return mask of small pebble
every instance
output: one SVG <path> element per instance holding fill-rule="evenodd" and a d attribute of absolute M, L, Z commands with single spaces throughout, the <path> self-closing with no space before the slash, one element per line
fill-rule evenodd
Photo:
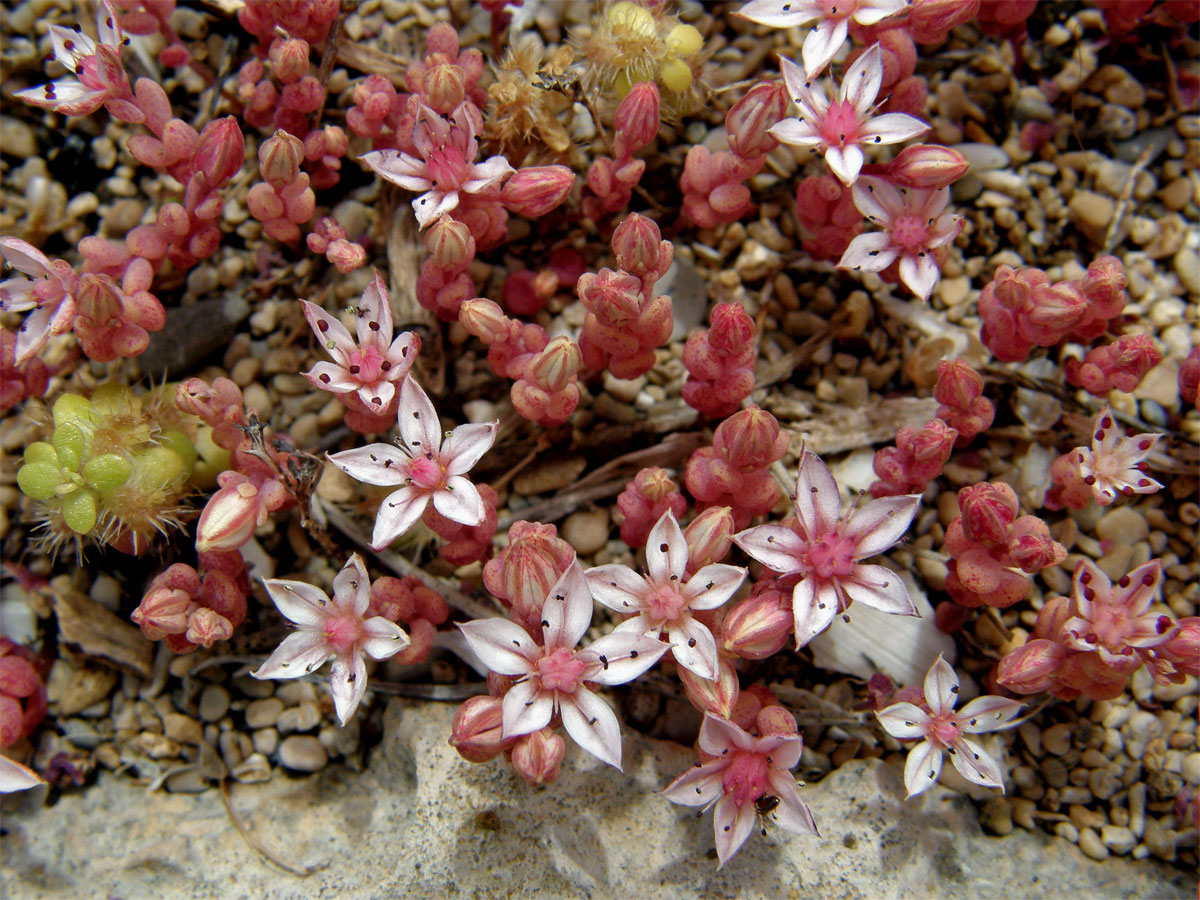
<path fill-rule="evenodd" d="M 169 713 L 163 717 L 164 732 L 166 736 L 183 744 L 196 745 L 200 743 L 203 738 L 203 730 L 200 722 L 192 717 L 176 713 Z"/>
<path fill-rule="evenodd" d="M 980 813 L 980 821 L 982 826 L 991 833 L 1003 836 L 1011 833 L 1014 827 L 1011 804 L 1007 797 L 998 797 L 987 801 L 983 806 Z"/>
<path fill-rule="evenodd" d="M 255 749 L 257 753 L 267 756 L 273 755 L 279 745 L 279 732 L 273 728 L 264 728 L 254 732 L 252 738 Z"/>
<path fill-rule="evenodd" d="M 306 772 L 314 772 L 323 768 L 328 763 L 328 754 L 323 744 L 317 737 L 310 735 L 291 735 L 280 742 L 278 754 L 281 764 L 292 770 Z"/>
<path fill-rule="evenodd" d="M 1036 809 L 1036 803 L 1026 798 L 1020 797 L 1010 798 L 1013 822 L 1026 830 L 1034 830 L 1035 824 L 1033 814 Z"/>
<path fill-rule="evenodd" d="M 1147 744 L 1162 735 L 1163 725 L 1154 713 L 1144 710 L 1138 710 L 1121 729 L 1125 742 L 1126 753 L 1134 760 L 1140 760 L 1145 753 Z"/>
<path fill-rule="evenodd" d="M 1181 773 L 1184 780 L 1187 784 L 1194 787 L 1200 784 L 1200 752 L 1192 752 L 1183 757 L 1181 769 Z"/>
<path fill-rule="evenodd" d="M 1090 857 L 1097 860 L 1108 858 L 1109 850 L 1101 840 L 1099 834 L 1091 827 L 1082 829 L 1079 833 L 1078 843 L 1081 850 Z"/>
<path fill-rule="evenodd" d="M 1105 846 L 1114 853 L 1124 855 L 1130 853 L 1137 844 L 1137 839 L 1128 828 L 1110 824 L 1102 827 L 1100 831 L 1100 838 Z"/>
<path fill-rule="evenodd" d="M 260 753 L 254 753 L 246 758 L 242 763 L 232 769 L 231 773 L 236 780 L 242 783 L 252 783 L 265 782 L 271 778 L 271 766 L 266 757 Z"/>
<path fill-rule="evenodd" d="M 222 685 L 210 684 L 203 689 L 199 702 L 199 716 L 203 722 L 215 722 L 224 717 L 229 708 L 231 700 L 229 693 Z"/>
<path fill-rule="evenodd" d="M 1146 810 L 1147 788 L 1145 784 L 1140 782 L 1135 784 L 1130 788 L 1128 797 L 1130 817 L 1129 826 L 1130 830 L 1139 838 L 1143 837 L 1146 825 Z"/>
<path fill-rule="evenodd" d="M 278 719 L 276 726 L 281 734 L 308 731 L 317 726 L 321 720 L 320 710 L 315 702 L 308 700 L 297 706 L 285 709 Z"/>
<path fill-rule="evenodd" d="M 600 550 L 607 542 L 610 525 L 609 520 L 609 512 L 607 508 L 598 508 L 572 513 L 563 523 L 560 536 L 574 548 L 579 556 L 588 556 Z"/>
<path fill-rule="evenodd" d="M 247 726 L 252 729 L 257 729 L 269 727 L 273 727 L 277 722 L 284 709 L 284 703 L 276 697 L 271 697 L 254 701 L 247 706 L 245 715 Z"/>
<path fill-rule="evenodd" d="M 1075 825 L 1068 821 L 1060 821 L 1054 826 L 1054 830 L 1057 835 L 1073 843 L 1078 843 L 1079 839 L 1079 832 Z"/>
<path fill-rule="evenodd" d="M 1152 855 L 1167 861 L 1175 860 L 1177 834 L 1155 817 L 1147 817 L 1143 839 L 1145 845 Z"/>
<path fill-rule="evenodd" d="M 173 793 L 198 793 L 208 789 L 211 786 L 198 767 L 192 766 L 187 769 L 172 774 L 165 780 L 164 785 L 167 791 Z"/>
<path fill-rule="evenodd" d="M 1066 723 L 1058 723 L 1047 728 L 1042 732 L 1041 741 L 1046 751 L 1056 756 L 1062 756 L 1070 750 L 1073 725 Z"/>

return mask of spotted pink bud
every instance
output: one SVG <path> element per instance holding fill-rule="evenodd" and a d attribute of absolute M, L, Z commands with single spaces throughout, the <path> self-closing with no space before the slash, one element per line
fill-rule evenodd
<path fill-rule="evenodd" d="M 574 186 L 575 175 L 567 166 L 554 165 L 548 166 L 526 167 L 518 170 L 507 179 L 501 191 L 501 203 L 511 212 L 533 218 L 544 216 L 563 202 Z"/>
<path fill-rule="evenodd" d="M 189 617 L 186 631 L 184 637 L 190 642 L 199 646 L 210 647 L 218 641 L 228 640 L 233 634 L 233 627 L 229 620 L 222 615 L 208 608 L 202 607 L 193 612 Z"/>
<path fill-rule="evenodd" d="M 699 513 L 685 529 L 684 534 L 688 549 L 688 573 L 691 574 L 707 565 L 721 562 L 729 552 L 735 528 L 735 524 L 731 508 L 727 506 L 713 506 Z"/>
<path fill-rule="evenodd" d="M 679 667 L 678 674 L 683 683 L 688 700 L 701 712 L 709 712 L 720 718 L 730 719 L 740 696 L 738 677 L 732 662 L 726 658 L 719 658 L 717 678 L 713 680 L 702 678 L 688 669 Z"/>
<path fill-rule="evenodd" d="M 477 696 L 469 699 L 458 708 L 452 722 L 450 743 L 465 760 L 478 763 L 487 762 L 502 752 L 506 743 L 502 738 L 502 702 L 500 698 L 489 696 Z"/>
<path fill-rule="evenodd" d="M 208 124 L 197 140 L 194 161 L 195 168 L 205 176 L 208 186 L 213 187 L 222 184 L 240 171 L 245 159 L 245 143 L 243 134 L 236 118 L 231 115 Z"/>
<path fill-rule="evenodd" d="M 1008 553 L 1015 563 L 1026 573 L 1032 574 L 1060 563 L 1066 558 L 1067 552 L 1065 547 L 1054 541 L 1045 522 L 1035 516 L 1022 516 L 1015 521 L 1008 531 Z"/>
<path fill-rule="evenodd" d="M 612 239 L 612 246 L 619 267 L 644 282 L 654 283 L 665 273 L 673 258 L 673 245 L 668 241 L 662 240 L 658 225 L 647 217 L 635 213 L 628 215 L 615 230 Z"/>
<path fill-rule="evenodd" d="M 749 158 L 764 156 L 778 146 L 778 141 L 768 133 L 769 129 L 781 121 L 785 116 L 788 100 L 785 85 L 775 82 L 760 82 L 752 87 L 746 94 L 731 107 L 725 119 L 730 149 L 739 156 Z"/>
<path fill-rule="evenodd" d="M 475 256 L 476 245 L 469 228 L 464 224 L 448 216 L 440 216 L 425 232 L 425 246 L 433 263 L 441 269 L 453 272 L 463 269 Z"/>
<path fill-rule="evenodd" d="M 897 156 L 886 165 L 886 178 L 899 187 L 922 190 L 937 190 L 948 187 L 965 174 L 969 166 L 967 158 L 958 151 L 946 146 L 919 144 L 904 148 Z"/>
<path fill-rule="evenodd" d="M 615 134 L 613 148 L 614 157 L 618 160 L 628 160 L 635 152 L 655 139 L 661 121 L 659 90 L 654 82 L 640 82 L 634 86 L 618 106 L 614 118 Z"/>
<path fill-rule="evenodd" d="M 958 492 L 958 502 L 962 518 L 962 528 L 966 537 L 974 541 L 986 541 L 1001 545 L 1006 543 L 1009 528 L 1016 518 L 1020 506 L 1015 493 L 1007 484 L 997 482 L 966 486 Z"/>
<path fill-rule="evenodd" d="M 721 646 L 729 654 L 747 659 L 764 659 L 778 652 L 786 643 L 794 625 L 794 618 L 789 599 L 781 590 L 765 590 L 732 606 L 721 625 Z"/>
<path fill-rule="evenodd" d="M 511 749 L 511 760 L 515 770 L 530 783 L 535 786 L 552 783 L 558 777 L 562 760 L 565 753 L 565 741 L 551 729 L 547 727 L 519 738 Z"/>
<path fill-rule="evenodd" d="M 1035 693 L 1049 689 L 1055 680 L 1055 675 L 1063 664 L 1066 654 L 1065 648 L 1053 641 L 1044 639 L 1035 639 L 1005 655 L 998 664 L 997 681 L 1000 685 L 1016 693 L 1023 694 Z"/>

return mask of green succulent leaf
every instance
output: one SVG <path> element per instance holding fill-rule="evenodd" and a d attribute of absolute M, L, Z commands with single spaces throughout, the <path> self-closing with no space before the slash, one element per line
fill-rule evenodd
<path fill-rule="evenodd" d="M 59 463 L 57 452 L 51 444 L 39 441 L 31 444 L 26 448 L 23 457 L 25 463 L 41 463 L 51 465 L 58 469 Z"/>
<path fill-rule="evenodd" d="M 82 474 L 88 485 L 103 493 L 110 493 L 125 483 L 129 478 L 131 471 L 130 465 L 126 459 L 116 454 L 104 454 L 88 460 L 83 469 Z"/>
<path fill-rule="evenodd" d="M 62 473 L 58 466 L 39 462 L 25 463 L 18 471 L 17 476 L 18 485 L 22 492 L 33 499 L 43 501 L 47 500 L 54 496 L 57 488 L 62 481 Z"/>
<path fill-rule="evenodd" d="M 73 531 L 79 534 L 88 534 L 96 525 L 98 510 L 95 496 L 89 490 L 76 490 L 62 497 L 61 502 L 61 509 L 64 522 Z"/>

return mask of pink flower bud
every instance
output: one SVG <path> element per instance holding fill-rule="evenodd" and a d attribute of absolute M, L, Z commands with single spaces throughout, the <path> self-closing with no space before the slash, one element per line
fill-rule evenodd
<path fill-rule="evenodd" d="M 788 101 L 785 85 L 774 82 L 760 82 L 754 86 L 730 108 L 725 120 L 730 148 L 736 155 L 746 158 L 764 156 L 778 146 L 778 141 L 767 131 L 784 118 Z"/>
<path fill-rule="evenodd" d="M 673 258 L 673 246 L 671 242 L 662 240 L 659 228 L 653 220 L 635 213 L 628 215 L 615 230 L 612 239 L 612 246 L 619 268 L 652 285 L 669 267 Z"/>
<path fill-rule="evenodd" d="M 465 760 L 478 763 L 487 762 L 502 752 L 506 743 L 502 738 L 502 702 L 500 698 L 489 696 L 476 696 L 465 701 L 457 710 L 453 719 L 449 742 Z"/>
<path fill-rule="evenodd" d="M 518 170 L 507 179 L 501 191 L 501 202 L 510 212 L 532 218 L 544 216 L 561 204 L 574 186 L 575 176 L 567 166 L 554 165 L 548 166 L 526 167 Z"/>
<path fill-rule="evenodd" d="M 281 190 L 296 181 L 300 174 L 300 168 L 305 159 L 303 143 L 297 138 L 281 130 L 277 130 L 274 134 L 260 145 L 258 153 L 260 173 L 265 181 L 277 190 Z"/>
<path fill-rule="evenodd" d="M 559 336 L 550 341 L 527 365 L 525 379 L 549 392 L 563 391 L 574 380 L 582 363 L 578 345 L 567 336 Z"/>
<path fill-rule="evenodd" d="M 537 786 L 553 782 L 558 777 L 561 763 L 565 752 L 565 741 L 551 729 L 547 727 L 518 738 L 511 751 L 511 760 L 515 770 L 531 784 Z"/>
<path fill-rule="evenodd" d="M 1016 693 L 1023 694 L 1035 693 L 1049 689 L 1054 682 L 1055 674 L 1062 666 L 1066 653 L 1063 647 L 1051 640 L 1035 639 L 1005 655 L 998 665 L 997 680 L 1000 685 Z"/>
<path fill-rule="evenodd" d="M 755 405 L 734 414 L 719 425 L 714 434 L 713 449 L 727 460 L 733 468 L 746 471 L 763 469 L 782 457 L 787 450 L 790 440 L 788 434 L 780 429 L 778 422 L 772 414 Z"/>
<path fill-rule="evenodd" d="M 685 539 L 688 547 L 688 571 L 690 575 L 707 565 L 721 562 L 727 555 L 731 545 L 735 526 L 731 508 L 727 506 L 713 506 L 698 514 L 684 530 Z"/>
<path fill-rule="evenodd" d="M 1055 284 L 1040 285 L 1034 288 L 1032 294 L 1032 307 L 1022 322 L 1021 335 L 1038 346 L 1051 346 L 1056 343 L 1081 321 L 1087 313 L 1087 299 L 1077 284 L 1069 282 L 1060 282 Z"/>
<path fill-rule="evenodd" d="M 403 650 L 393 656 L 391 660 L 400 665 L 416 665 L 426 661 L 432 652 L 436 631 L 433 625 L 427 620 L 422 617 L 408 621 L 407 626 L 410 642 Z"/>
<path fill-rule="evenodd" d="M 285 110 L 305 115 L 319 110 L 325 101 L 326 90 L 316 77 L 311 75 L 305 75 L 299 81 L 285 86 L 281 95 L 282 104 Z"/>
<path fill-rule="evenodd" d="M 798 725 L 794 715 L 781 705 L 771 704 L 763 707 L 759 712 L 756 718 L 756 728 L 761 738 L 773 735 L 793 735 L 798 733 Z"/>
<path fill-rule="evenodd" d="M 637 318 L 641 311 L 640 281 L 632 275 L 605 268 L 598 273 L 584 273 L 577 282 L 577 292 L 585 308 L 606 326 L 627 329 L 628 324 Z"/>
<path fill-rule="evenodd" d="M 329 247 L 325 254 L 330 263 L 334 265 L 340 273 L 347 274 L 365 265 L 367 261 L 367 253 L 365 248 L 358 243 L 342 239 L 336 239 Z"/>
<path fill-rule="evenodd" d="M 961 513 L 963 533 L 972 541 L 989 542 L 999 545 L 1006 545 L 1009 528 L 1016 518 L 1019 506 L 1016 494 L 1010 486 L 1001 482 L 966 486 L 958 492 L 958 502 Z"/>
<path fill-rule="evenodd" d="M 915 0 L 909 7 L 909 18 L 908 31 L 916 42 L 922 44 L 940 43 L 944 39 L 950 30 L 975 18 L 979 13 L 980 0 Z"/>
<path fill-rule="evenodd" d="M 725 658 L 718 658 L 718 677 L 714 680 L 703 679 L 687 669 L 680 667 L 678 673 L 690 702 L 701 712 L 709 712 L 721 718 L 730 719 L 740 694 L 737 674 L 731 661 Z"/>
<path fill-rule="evenodd" d="M 780 590 L 767 590 L 733 605 L 723 620 L 721 628 L 721 647 L 729 654 L 748 659 L 765 659 L 782 649 L 793 629 L 794 619 L 789 598 Z"/>
<path fill-rule="evenodd" d="M 269 58 L 275 78 L 281 83 L 287 85 L 292 84 L 309 73 L 309 44 L 305 40 L 276 38 L 272 43 L 269 50 Z"/>
<path fill-rule="evenodd" d="M 468 227 L 448 216 L 440 216 L 425 232 L 425 245 L 433 263 L 438 267 L 449 272 L 456 272 L 464 268 L 474 258 L 476 245 Z"/>
<path fill-rule="evenodd" d="M 196 546 L 198 551 L 238 549 L 249 540 L 258 524 L 263 501 L 258 488 L 247 478 L 231 470 L 222 474 L 222 487 L 210 499 L 202 513 L 198 524 Z M 265 522 L 265 511 L 261 514 Z"/>
<path fill-rule="evenodd" d="M 619 104 L 614 117 L 614 156 L 619 162 L 630 158 L 639 149 L 655 139 L 661 119 L 659 90 L 654 82 L 639 82 Z"/>
<path fill-rule="evenodd" d="M 510 605 L 512 617 L 519 622 L 540 623 L 542 606 L 551 588 L 575 557 L 574 549 L 558 536 L 555 526 L 523 521 L 518 521 L 509 529 L 509 545 L 484 566 L 483 579 L 485 587 L 499 599 Z"/>
<path fill-rule="evenodd" d="M 233 625 L 222 615 L 210 609 L 202 607 L 193 612 L 188 619 L 188 626 L 184 636 L 191 643 L 209 648 L 218 641 L 227 640 L 233 635 Z"/>
<path fill-rule="evenodd" d="M 222 184 L 240 171 L 245 160 L 245 144 L 243 134 L 236 118 L 231 115 L 210 123 L 198 138 L 193 162 L 195 169 L 203 174 L 210 188 Z"/>
<path fill-rule="evenodd" d="M 1032 574 L 1062 562 L 1067 554 L 1065 547 L 1054 541 L 1045 522 L 1035 516 L 1022 516 L 1015 521 L 1008 531 L 1008 553 L 1015 563 L 1026 573 Z"/>
<path fill-rule="evenodd" d="M 1082 283 L 1082 290 L 1094 307 L 1100 307 L 1104 318 L 1111 318 L 1121 313 L 1128 296 L 1124 294 L 1127 283 L 1126 275 L 1120 260 L 1113 256 L 1107 255 L 1099 258 L 1089 265 Z"/>
<path fill-rule="evenodd" d="M 485 298 L 476 298 L 464 302 L 460 307 L 459 322 L 465 330 L 489 344 L 504 340 L 508 336 L 510 320 L 504 314 L 499 305 Z"/>
<path fill-rule="evenodd" d="M 463 102 L 465 95 L 465 73 L 460 66 L 449 63 L 440 63 L 425 70 L 422 82 L 424 100 L 429 107 L 442 114 L 450 114 Z"/>
<path fill-rule="evenodd" d="M 899 187 L 923 190 L 938 190 L 949 186 L 965 174 L 969 164 L 965 156 L 958 151 L 946 146 L 918 144 L 904 148 L 895 158 L 886 165 L 886 178 Z"/>
<path fill-rule="evenodd" d="M 161 586 L 151 588 L 131 616 L 132 621 L 139 626 L 149 640 L 159 640 L 169 634 L 182 634 L 188 629 L 189 615 L 199 607 L 190 594 L 183 590 Z"/>
<path fill-rule="evenodd" d="M 1156 649 L 1157 655 L 1173 663 L 1178 672 L 1200 678 L 1200 617 L 1184 617 L 1178 621 L 1179 629 L 1171 639 Z"/>

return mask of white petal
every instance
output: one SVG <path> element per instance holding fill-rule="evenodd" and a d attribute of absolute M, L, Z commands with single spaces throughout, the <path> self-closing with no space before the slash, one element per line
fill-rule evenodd
<path fill-rule="evenodd" d="M 380 551 L 411 529 L 424 512 L 429 500 L 429 495 L 405 486 L 392 493 L 383 501 L 378 509 L 372 535 L 372 550 Z"/>
<path fill-rule="evenodd" d="M 706 807 L 723 793 L 721 773 L 728 764 L 727 760 L 720 759 L 690 768 L 659 793 L 671 802 L 681 805 L 695 807 Z"/>
<path fill-rule="evenodd" d="M 432 498 L 436 510 L 450 520 L 472 527 L 479 525 L 485 517 L 486 513 L 483 500 L 477 488 L 465 477 L 456 475 L 449 478 L 445 489 L 434 492 Z"/>
<path fill-rule="evenodd" d="M 459 205 L 459 197 L 457 191 L 442 192 L 437 190 L 431 190 L 412 201 L 412 205 L 418 222 L 419 228 L 423 229 L 442 215 L 454 210 Z"/>
<path fill-rule="evenodd" d="M 812 125 L 802 119 L 792 118 L 785 118 L 768 129 L 768 133 L 783 143 L 796 146 L 817 146 L 822 142 L 823 138 Z"/>
<path fill-rule="evenodd" d="M 856 544 L 855 559 L 867 558 L 881 553 L 895 545 L 903 536 L 910 526 L 920 502 L 920 495 L 906 495 L 875 499 L 853 513 L 846 525 L 844 533 L 853 536 Z"/>
<path fill-rule="evenodd" d="M 959 679 L 953 669 L 940 655 L 929 670 L 924 681 L 924 696 L 933 716 L 944 715 L 952 712 L 956 704 L 959 685 Z"/>
<path fill-rule="evenodd" d="M 306 379 L 312 384 L 319 389 L 334 393 L 348 393 L 359 389 L 361 385 L 360 381 L 349 373 L 347 369 L 335 363 L 323 361 L 315 364 L 309 372 L 304 374 Z"/>
<path fill-rule="evenodd" d="M 863 176 L 853 185 L 852 194 L 855 205 L 862 214 L 876 224 L 890 228 L 895 219 L 906 214 L 904 197 L 895 186 L 881 178 L 873 176 Z"/>
<path fill-rule="evenodd" d="M 522 627 L 507 619 L 495 618 L 472 620 L 458 625 L 470 648 L 488 669 L 499 674 L 517 676 L 529 674 L 533 669 L 531 661 L 541 657 L 542 652 L 533 639 Z"/>
<path fill-rule="evenodd" d="M 873 117 L 865 122 L 858 135 L 860 142 L 869 145 L 878 145 L 899 143 L 919 136 L 930 130 L 930 126 L 919 119 L 907 114 L 899 113 L 889 113 Z"/>
<path fill-rule="evenodd" d="M 498 421 L 485 423 L 461 425 L 455 428 L 441 446 L 441 459 L 449 475 L 465 475 L 494 444 L 498 428 Z"/>
<path fill-rule="evenodd" d="M 825 159 L 834 175 L 845 185 L 850 185 L 854 184 L 860 173 L 864 160 L 863 152 L 853 143 L 841 149 L 832 146 L 825 151 Z"/>
<path fill-rule="evenodd" d="M 592 643 L 579 655 L 583 658 L 596 661 L 585 677 L 590 681 L 605 685 L 614 685 L 626 683 L 638 677 L 654 665 L 671 646 L 647 634 L 630 631 L 614 631 Z"/>
<path fill-rule="evenodd" d="M 901 11 L 909 4 L 910 0 L 858 0 L 858 4 L 852 16 L 858 23 L 867 26 L 876 24 L 884 19 Z"/>
<path fill-rule="evenodd" d="M 398 427 L 404 443 L 417 455 L 439 454 L 442 442 L 442 433 L 439 418 L 428 396 L 414 378 L 406 378 L 401 388 L 398 415 Z"/>
<path fill-rule="evenodd" d="M 734 723 L 707 712 L 699 734 L 698 745 L 705 753 L 717 757 L 724 756 L 726 752 L 751 751 L 755 750 L 755 739 Z"/>
<path fill-rule="evenodd" d="M 781 56 L 779 60 L 781 73 L 789 96 L 800 106 L 805 99 L 803 95 L 809 92 L 809 86 L 811 81 L 804 68 L 786 57 Z"/>
<path fill-rule="evenodd" d="M 747 576 L 749 570 L 725 564 L 711 564 L 702 568 L 689 579 L 686 585 L 686 593 L 690 595 L 689 608 L 693 610 L 708 610 L 720 607 L 737 591 Z"/>
<path fill-rule="evenodd" d="M 987 787 L 1004 789 L 1003 775 L 997 762 L 975 742 L 960 736 L 954 743 L 951 759 L 953 766 L 969 781 Z"/>
<path fill-rule="evenodd" d="M 1158 595 L 1163 577 L 1162 562 L 1158 560 L 1151 560 L 1128 573 L 1129 587 L 1125 588 L 1118 587 L 1114 589 L 1119 596 L 1115 598 L 1127 609 L 1126 615 L 1132 618 L 1137 618 L 1145 613 Z"/>
<path fill-rule="evenodd" d="M 306 629 L 297 631 L 287 636 L 257 671 L 251 673 L 253 677 L 260 679 L 288 679 L 300 677 L 310 673 L 320 667 L 332 654 L 320 633 Z"/>
<path fill-rule="evenodd" d="M 365 613 L 369 603 L 370 587 L 370 579 L 360 554 L 354 553 L 335 577 L 333 583 L 333 602 L 340 610 L 360 617 Z"/>
<path fill-rule="evenodd" d="M 415 333 L 406 331 L 396 337 L 386 351 L 385 359 L 393 367 L 388 373 L 390 380 L 399 381 L 402 375 L 406 375 L 410 370 L 420 350 L 420 339 Z"/>
<path fill-rule="evenodd" d="M 883 74 L 883 66 L 880 46 L 877 42 L 856 59 L 844 75 L 840 93 L 841 98 L 851 103 L 860 117 L 866 116 L 875 102 L 881 86 Z"/>
<path fill-rule="evenodd" d="M 355 480 L 375 485 L 390 486 L 404 484 L 408 476 L 408 466 L 411 459 L 397 448 L 389 444 L 377 443 L 370 445 L 327 455 L 328 460 Z"/>
<path fill-rule="evenodd" d="M 358 346 L 348 331 L 339 321 L 316 304 L 306 300 L 301 300 L 305 316 L 312 330 L 321 345 L 340 367 L 346 368 L 349 364 L 349 356 Z"/>
<path fill-rule="evenodd" d="M 502 702 L 502 736 L 506 738 L 528 734 L 546 727 L 552 719 L 554 711 L 554 697 L 552 692 L 543 691 L 536 679 L 530 678 L 513 686 L 505 695 Z"/>
<path fill-rule="evenodd" d="M 792 530 L 781 525 L 767 524 L 744 530 L 733 537 L 734 542 L 751 557 L 773 571 L 783 574 L 790 574 L 803 571 L 808 567 L 804 554 L 808 544 Z"/>
<path fill-rule="evenodd" d="M 408 635 L 396 624 L 381 616 L 376 616 L 366 620 L 364 624 L 365 638 L 362 643 L 362 651 L 376 660 L 386 659 L 406 648 L 411 643 Z"/>
<path fill-rule="evenodd" d="M 461 189 L 467 193 L 477 193 L 493 185 L 507 177 L 514 170 L 505 157 L 498 155 L 492 157 L 481 163 L 470 166 L 470 177 L 464 181 Z"/>
<path fill-rule="evenodd" d="M 701 678 L 712 680 L 716 680 L 718 659 L 715 640 L 709 629 L 703 624 L 689 616 L 685 616 L 668 629 L 668 633 L 674 657 L 678 663 Z"/>
<path fill-rule="evenodd" d="M 718 868 L 724 865 L 740 848 L 753 831 L 756 821 L 756 808 L 754 803 L 747 801 L 740 807 L 736 806 L 733 794 L 726 794 L 716 805 L 714 812 L 714 830 L 717 853 L 720 862 Z"/>
<path fill-rule="evenodd" d="M 940 270 L 929 253 L 923 250 L 913 254 L 909 254 L 900 258 L 899 273 L 901 281 L 917 296 L 927 301 L 940 276 Z"/>
<path fill-rule="evenodd" d="M 758 752 L 771 755 L 771 766 L 784 770 L 789 770 L 798 764 L 802 753 L 803 741 L 798 733 L 791 734 L 776 734 L 757 739 Z"/>
<path fill-rule="evenodd" d="M 115 48 L 121 45 L 123 35 L 117 15 L 109 0 L 103 0 L 97 11 L 97 35 L 102 43 Z"/>
<path fill-rule="evenodd" d="M 789 28 L 805 24 L 822 15 L 819 5 L 811 0 L 794 0 L 788 4 L 778 0 L 752 0 L 738 10 L 735 14 L 760 24 L 776 28 Z"/>
<path fill-rule="evenodd" d="M 272 579 L 263 581 L 269 595 L 281 614 L 295 624 L 305 626 L 319 626 L 323 624 L 328 615 L 329 599 L 325 592 L 310 584 L 298 581 Z"/>
<path fill-rule="evenodd" d="M 621 770 L 622 749 L 620 727 L 615 715 L 604 699 L 580 686 L 573 694 L 560 696 L 560 713 L 564 728 L 579 746 L 599 759 Z"/>
<path fill-rule="evenodd" d="M 943 764 L 943 751 L 928 741 L 923 741 L 910 750 L 905 764 L 905 785 L 910 798 L 923 792 L 936 782 Z"/>
<path fill-rule="evenodd" d="M 831 583 L 819 583 L 817 578 L 810 576 L 797 583 L 793 591 L 794 631 L 798 650 L 829 627 L 838 611 L 837 595 Z"/>
<path fill-rule="evenodd" d="M 330 667 L 330 685 L 335 707 L 340 724 L 344 726 L 353 716 L 360 703 L 365 691 L 367 680 L 365 664 L 360 654 L 354 652 L 347 657 L 336 657 Z"/>
<path fill-rule="evenodd" d="M 956 718 L 965 733 L 979 733 L 1003 729 L 1018 715 L 1023 706 L 1020 702 L 992 695 L 976 697 L 960 710 Z"/>
<path fill-rule="evenodd" d="M 685 575 L 688 558 L 688 548 L 686 540 L 672 512 L 668 510 L 661 516 L 652 529 L 647 539 L 646 550 L 647 569 L 651 582 L 666 582 L 673 576 L 676 581 L 681 581 Z"/>
<path fill-rule="evenodd" d="M 841 516 L 841 500 L 836 482 L 825 463 L 815 454 L 806 449 L 803 453 L 798 468 L 797 483 L 793 497 L 799 521 L 803 531 L 811 539 L 826 535 L 835 528 Z"/>
<path fill-rule="evenodd" d="M 810 810 L 806 803 L 801 799 L 795 778 L 781 767 L 771 766 L 767 772 L 767 779 L 773 796 L 778 797 L 780 802 L 770 816 L 782 829 L 794 834 L 819 834 Z"/>
<path fill-rule="evenodd" d="M 891 264 L 899 255 L 900 251 L 898 247 L 893 246 L 890 233 L 885 231 L 861 234 L 853 238 L 838 264 L 838 268 L 874 272 L 881 271 Z"/>
<path fill-rule="evenodd" d="M 358 158 L 381 177 L 410 191 L 427 191 L 431 186 L 424 160 L 391 149 L 369 152 Z M 414 129 L 414 140 L 416 137 L 416 129 Z"/>
<path fill-rule="evenodd" d="M 593 598 L 604 606 L 621 613 L 632 613 L 642 608 L 642 597 L 651 590 L 646 580 L 625 565 L 609 564 L 588 569 L 586 575 Z"/>
<path fill-rule="evenodd" d="M 832 60 L 847 37 L 848 23 L 845 17 L 835 19 L 824 19 L 808 33 L 803 44 L 802 54 L 806 73 L 810 79 L 819 75 Z"/>
<path fill-rule="evenodd" d="M 0 282 L 0 310 L 10 312 L 23 312 L 36 308 L 39 303 L 32 293 L 38 281 L 24 277 L 13 277 Z"/>
<path fill-rule="evenodd" d="M 551 588 L 542 609 L 544 640 L 547 653 L 552 648 L 574 648 L 586 632 L 591 622 L 593 611 L 593 602 L 587 579 L 578 561 L 574 560 Z"/>
<path fill-rule="evenodd" d="M 28 789 L 40 784 L 47 783 L 35 771 L 5 756 L 0 755 L 0 793 L 9 793 Z"/>
<path fill-rule="evenodd" d="M 58 312 L 58 305 L 40 307 L 26 316 L 17 332 L 14 350 L 14 362 L 18 365 L 40 353 L 54 332 L 53 327 L 54 320 Z"/>
<path fill-rule="evenodd" d="M 359 346 L 372 345 L 385 352 L 392 340 L 393 327 L 391 309 L 386 288 L 380 275 L 376 270 L 373 279 L 360 297 L 356 325 Z"/>
<path fill-rule="evenodd" d="M 851 600 L 862 603 L 887 614 L 917 616 L 918 612 L 910 597 L 906 586 L 900 576 L 883 566 L 857 564 L 851 577 L 839 579 L 839 583 L 842 589 Z"/>
<path fill-rule="evenodd" d="M 924 738 L 930 717 L 924 710 L 912 703 L 900 701 L 876 712 L 879 722 L 888 733 L 897 738 L 904 739 Z"/>
<path fill-rule="evenodd" d="M 372 384 L 363 386 L 358 388 L 359 400 L 370 410 L 381 412 L 387 408 L 395 394 L 395 387 L 392 382 L 385 380 L 380 380 Z"/>
<path fill-rule="evenodd" d="M 52 275 L 50 260 L 37 248 L 18 238 L 3 236 L 0 240 L 0 256 L 16 269 L 26 275 L 41 276 L 47 276 Z"/>
<path fill-rule="evenodd" d="M 53 52 L 56 60 L 72 71 L 76 71 L 80 61 L 87 57 L 95 55 L 96 51 L 95 45 L 91 38 L 84 34 L 62 26 L 54 25 L 47 25 L 52 39 Z"/>

